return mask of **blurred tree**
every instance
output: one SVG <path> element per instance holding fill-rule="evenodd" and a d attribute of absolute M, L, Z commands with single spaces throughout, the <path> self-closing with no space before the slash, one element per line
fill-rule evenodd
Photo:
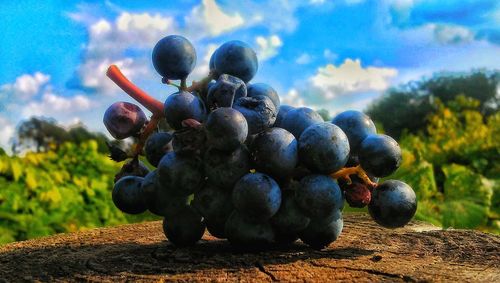
<path fill-rule="evenodd" d="M 500 81 L 500 71 L 475 71 L 464 74 L 442 73 L 427 80 L 412 82 L 397 88 L 391 89 L 380 99 L 369 106 L 367 110 L 368 115 L 375 121 L 381 123 L 386 133 L 398 139 L 405 130 L 411 133 L 425 132 L 429 114 L 433 113 L 437 110 L 436 99 L 437 98 L 444 103 L 454 100 L 460 94 L 476 99 L 480 104 L 479 108 L 481 113 L 486 117 L 498 111 L 500 104 L 500 97 L 498 93 L 498 88 Z"/>
<path fill-rule="evenodd" d="M 328 110 L 324 109 L 320 109 L 316 111 L 323 119 L 325 121 L 331 121 L 332 119 L 332 118 Z"/>
<path fill-rule="evenodd" d="M 106 143 L 108 140 L 104 134 L 100 133 L 93 133 L 87 130 L 83 124 L 78 124 L 68 130 L 58 125 L 56 121 L 53 119 L 37 117 L 33 117 L 23 122 L 17 127 L 17 134 L 12 146 L 12 151 L 15 153 L 19 153 L 28 150 L 39 152 L 43 152 L 48 150 L 52 147 L 58 148 L 62 144 L 66 142 L 71 142 L 76 144 L 80 144 L 89 140 L 94 140 L 98 143 L 98 152 L 107 152 L 107 148 Z"/>

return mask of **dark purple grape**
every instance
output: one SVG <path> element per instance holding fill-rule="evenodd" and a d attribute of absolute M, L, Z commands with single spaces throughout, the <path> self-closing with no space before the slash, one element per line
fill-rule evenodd
<path fill-rule="evenodd" d="M 218 48 L 214 54 L 213 66 L 215 67 L 215 72 L 219 74 L 228 74 L 240 78 L 246 83 L 252 79 L 256 73 L 258 68 L 258 60 L 255 51 L 247 44 L 241 41 L 234 40 L 225 43 Z"/>
<path fill-rule="evenodd" d="M 104 116 L 103 121 L 105 126 L 111 135 L 116 139 L 124 139 L 138 134 L 147 121 L 146 115 L 144 113 L 138 106 L 132 103 L 126 102 L 115 102 L 106 110 Z"/>
<path fill-rule="evenodd" d="M 172 143 L 171 143 L 173 136 L 171 133 L 165 132 L 157 132 L 150 135 L 146 141 L 144 148 L 146 158 L 153 166 L 157 167 L 159 162 L 164 155 L 168 152 L 172 151 Z"/>
<path fill-rule="evenodd" d="M 378 224 L 387 228 L 396 228 L 405 226 L 413 217 L 417 209 L 417 201 L 415 193 L 409 185 L 401 181 L 395 180 L 387 180 L 377 186 L 372 193 L 372 198 L 368 208 L 370 215 Z"/>
<path fill-rule="evenodd" d="M 244 115 L 237 110 L 231 108 L 223 107 L 224 108 L 219 108 L 210 113 L 205 124 L 205 128 L 208 144 L 212 147 L 222 151 L 232 151 L 242 145 L 246 140 L 248 133 L 248 125 Z"/>
<path fill-rule="evenodd" d="M 298 238 L 298 233 L 305 229 L 308 225 L 310 221 L 310 218 L 304 215 L 300 209 L 295 201 L 295 193 L 292 191 L 285 191 L 282 195 L 282 200 L 281 205 L 277 213 L 272 217 L 270 221 L 274 229 L 277 238 L 283 239 L 284 243 L 286 239 L 294 239 Z"/>
<path fill-rule="evenodd" d="M 250 150 L 255 167 L 260 172 L 268 174 L 278 179 L 282 180 L 291 176 L 298 162 L 298 149 L 297 142 L 293 135 L 287 131 L 281 128 L 270 128 L 256 135 L 252 143 Z"/>
<path fill-rule="evenodd" d="M 171 195 L 183 196 L 187 196 L 201 189 L 204 183 L 204 175 L 201 161 L 197 158 L 186 156 L 181 156 L 173 152 L 168 152 L 161 160 L 158 166 L 159 185 L 165 188 L 173 194 Z"/>
<path fill-rule="evenodd" d="M 335 211 L 343 208 L 344 199 L 343 194 L 338 185 L 337 182 L 328 176 L 322 175 L 310 175 L 303 178 L 300 182 L 301 186 L 297 189 L 295 198 L 298 205 L 306 216 L 313 218 L 323 218 L 327 217 Z"/>
<path fill-rule="evenodd" d="M 205 225 L 202 216 L 197 213 L 193 208 L 187 206 L 178 212 L 175 216 L 171 217 L 166 217 L 163 221 L 163 229 L 166 236 L 168 240 L 176 246 L 181 247 L 192 246 L 201 239 L 205 231 Z"/>
<path fill-rule="evenodd" d="M 148 209 L 153 213 L 160 216 L 169 217 L 173 217 L 177 213 L 184 208 L 189 205 L 188 198 L 187 196 L 177 196 L 172 194 L 167 188 L 163 187 L 159 184 L 158 178 L 158 174 L 157 170 L 152 170 L 144 179 L 142 185 L 142 189 L 145 201 Z"/>
<path fill-rule="evenodd" d="M 322 122 L 309 126 L 301 135 L 299 141 L 299 151 L 300 161 L 308 168 L 313 171 L 325 174 L 329 174 L 337 171 L 344 167 L 349 157 L 349 143 L 347 137 L 341 129 L 337 126 L 327 122 Z"/>
<path fill-rule="evenodd" d="M 371 192 L 369 188 L 364 184 L 355 182 L 351 183 L 353 184 L 347 185 L 347 188 L 343 191 L 346 193 L 344 193 L 346 200 L 350 207 L 361 208 L 366 206 L 370 203 L 371 199 Z"/>
<path fill-rule="evenodd" d="M 303 230 L 300 234 L 300 239 L 305 243 L 311 247 L 315 249 L 322 249 L 326 247 L 336 240 L 342 232 L 343 226 L 343 222 L 342 213 L 340 210 L 336 210 L 333 214 L 328 217 L 324 218 L 311 219 L 311 220 L 307 228 Z"/>
<path fill-rule="evenodd" d="M 197 128 L 190 127 L 186 127 L 179 130 L 176 130 L 173 135 L 172 146 L 175 153 L 179 155 L 193 156 L 197 156 L 201 157 L 204 153 L 206 149 L 206 143 L 207 139 L 205 131 L 202 127 L 195 127 Z"/>
<path fill-rule="evenodd" d="M 115 183 L 112 194 L 112 198 L 113 202 L 117 208 L 126 213 L 131 214 L 138 214 L 146 211 L 147 209 L 143 193 L 141 188 L 144 178 L 135 176 L 127 176 L 122 178 L 117 182 Z"/>
<path fill-rule="evenodd" d="M 212 235 L 218 238 L 225 238 L 224 230 L 226 221 L 234 209 L 232 202 L 232 193 L 212 185 L 208 185 L 195 194 L 192 205 L 203 217 L 209 231 Z"/>
<path fill-rule="evenodd" d="M 360 145 L 358 157 L 362 168 L 367 172 L 377 177 L 385 177 L 396 171 L 400 166 L 402 158 L 401 150 L 397 142 L 389 136 L 380 134 L 376 134 L 367 136 Z"/>
<path fill-rule="evenodd" d="M 171 35 L 161 39 L 155 46 L 152 53 L 152 60 L 155 70 L 164 78 L 174 80 L 185 79 L 194 68 L 196 63 L 196 52 L 192 44 L 184 37 L 177 35 Z"/>
<path fill-rule="evenodd" d="M 294 107 L 287 105 L 281 105 L 278 112 L 277 117 L 273 126 L 283 128 L 282 123 L 283 120 L 286 114 L 291 110 L 295 109 Z"/>
<path fill-rule="evenodd" d="M 311 109 L 306 107 L 302 107 L 293 109 L 288 112 L 283 119 L 280 124 L 281 127 L 287 130 L 294 135 L 297 140 L 299 139 L 303 131 L 310 126 L 317 123 L 324 122 L 322 117 L 318 113 Z"/>
<path fill-rule="evenodd" d="M 233 106 L 233 108 L 239 111 L 246 118 L 248 125 L 248 131 L 249 135 L 256 134 L 265 130 L 273 125 L 276 119 L 277 111 L 273 103 L 268 97 L 264 96 L 259 96 L 255 97 L 243 97 L 236 100 Z"/>
<path fill-rule="evenodd" d="M 352 154 L 356 154 L 362 141 L 370 134 L 376 134 L 376 128 L 372 120 L 368 116 L 361 112 L 353 110 L 344 111 L 333 118 L 332 123 L 336 125 L 342 129 L 348 138 Z"/>
<path fill-rule="evenodd" d="M 204 169 L 207 181 L 216 186 L 226 190 L 231 191 L 238 180 L 245 175 L 252 169 L 250 155 L 248 151 L 243 145 L 231 152 L 220 151 L 216 149 L 210 149 L 205 153 L 204 160 Z"/>
<path fill-rule="evenodd" d="M 142 162 L 137 159 L 133 159 L 123 165 L 119 172 L 115 175 L 115 180 L 114 178 L 115 183 L 122 178 L 128 176 L 132 176 L 145 177 L 149 172 L 149 170 L 147 166 Z"/>
<path fill-rule="evenodd" d="M 235 210 L 230 216 L 226 222 L 225 229 L 225 234 L 231 244 L 239 248 L 250 250 L 253 250 L 267 247 L 274 242 L 274 232 L 269 222 L 252 222 L 241 215 Z"/>
<path fill-rule="evenodd" d="M 173 128 L 177 130 L 182 128 L 182 121 L 189 119 L 193 119 L 203 123 L 206 117 L 206 111 L 205 107 L 203 103 L 199 98 L 188 92 L 184 91 L 180 91 L 170 95 L 166 100 L 164 104 L 164 110 L 166 119 L 169 125 Z"/>
<path fill-rule="evenodd" d="M 212 86 L 208 89 L 207 100 L 207 107 L 211 110 L 222 107 L 232 107 L 234 100 L 243 97 L 247 97 L 247 89 L 245 83 L 240 79 L 236 77 L 226 74 L 222 74 Z"/>
<path fill-rule="evenodd" d="M 235 208 L 240 214 L 252 220 L 265 221 L 271 218 L 278 210 L 281 204 L 281 191 L 276 181 L 269 176 L 261 173 L 249 173 L 241 178 L 236 184 L 234 188 L 232 197 Z"/>
<path fill-rule="evenodd" d="M 249 97 L 266 96 L 271 99 L 276 109 L 280 109 L 280 100 L 279 96 L 275 90 L 270 86 L 268 84 L 262 83 L 253 83 L 255 84 L 251 84 L 248 86 L 248 90 L 247 92 Z"/>

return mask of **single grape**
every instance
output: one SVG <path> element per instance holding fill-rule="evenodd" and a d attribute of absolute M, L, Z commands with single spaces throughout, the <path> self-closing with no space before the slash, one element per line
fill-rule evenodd
<path fill-rule="evenodd" d="M 269 222 L 253 222 L 242 216 L 235 210 L 230 216 L 226 222 L 225 229 L 225 234 L 231 244 L 239 248 L 253 250 L 268 247 L 274 240 L 274 232 Z"/>
<path fill-rule="evenodd" d="M 106 128 L 112 136 L 116 139 L 124 139 L 135 135 L 139 133 L 147 121 L 146 115 L 144 113 L 138 106 L 132 103 L 126 102 L 116 102 L 109 106 L 106 111 L 104 115 L 103 122 Z"/>
<path fill-rule="evenodd" d="M 223 107 L 224 108 L 219 108 L 210 113 L 205 124 L 205 129 L 207 137 L 208 143 L 211 147 L 224 151 L 232 151 L 242 145 L 246 140 L 248 133 L 248 125 L 244 115 L 237 110 L 231 108 Z"/>
<path fill-rule="evenodd" d="M 166 100 L 164 104 L 164 110 L 166 119 L 169 125 L 173 128 L 177 130 L 182 128 L 182 121 L 188 119 L 193 119 L 202 122 L 205 120 L 206 115 L 206 111 L 205 107 L 203 103 L 199 98 L 188 92 L 184 91 L 180 91 L 170 95 Z"/>
<path fill-rule="evenodd" d="M 257 134 L 257 133 L 261 132 L 270 127 L 274 124 L 276 118 L 277 110 L 274 106 L 273 102 L 269 98 L 265 96 L 260 96 L 256 97 L 243 97 L 236 100 L 233 106 L 233 108 L 239 111 L 244 116 L 247 121 L 248 125 L 248 131 L 249 135 Z"/>
<path fill-rule="evenodd" d="M 358 150 L 361 143 L 368 135 L 372 134 L 376 134 L 376 128 L 372 120 L 368 116 L 361 112 L 353 110 L 344 111 L 333 118 L 332 123 L 336 125 L 342 129 L 347 136 L 351 150 L 354 155 Z"/>
<path fill-rule="evenodd" d="M 132 159 L 123 165 L 119 172 L 115 175 L 114 183 L 115 181 L 115 183 L 122 178 L 128 176 L 133 176 L 144 177 L 149 173 L 149 169 L 148 168 L 143 162 L 139 161 L 136 159 Z"/>
<path fill-rule="evenodd" d="M 270 85 L 263 83 L 253 83 L 255 84 L 250 84 L 248 87 L 248 97 L 266 96 L 271 99 L 276 109 L 280 109 L 280 100 L 279 96 L 274 88 L 273 89 Z"/>
<path fill-rule="evenodd" d="M 270 128 L 258 134 L 257 135 L 251 145 L 250 150 L 255 167 L 259 171 L 270 175 L 278 179 L 284 179 L 292 175 L 294 169 L 298 162 L 298 149 L 297 142 L 293 135 L 284 129 L 280 128 Z"/>
<path fill-rule="evenodd" d="M 327 122 L 322 122 L 309 126 L 301 135 L 299 141 L 299 151 L 300 161 L 308 168 L 313 171 L 325 174 L 329 174 L 337 171 L 344 167 L 348 160 L 349 156 L 349 143 L 347 137 L 341 129 L 335 125 Z"/>
<path fill-rule="evenodd" d="M 221 74 L 227 74 L 235 76 L 241 79 L 246 83 L 252 79 L 256 73 L 258 68 L 258 60 L 255 51 L 247 44 L 241 41 L 234 40 L 225 43 L 218 48 L 214 54 L 214 65 L 216 73 Z"/>
<path fill-rule="evenodd" d="M 300 182 L 301 186 L 296 190 L 295 199 L 298 205 L 306 216 L 313 218 L 323 218 L 327 217 L 335 211 L 343 208 L 344 198 L 343 194 L 338 185 L 337 182 L 328 176 L 322 175 L 310 175 L 303 178 Z"/>
<path fill-rule="evenodd" d="M 152 61 L 155 69 L 163 78 L 174 80 L 185 79 L 194 68 L 196 63 L 196 52 L 192 44 L 184 37 L 177 35 L 171 35 L 161 39 L 155 46 L 152 53 Z"/>
<path fill-rule="evenodd" d="M 343 222 L 342 213 L 340 210 L 336 210 L 331 216 L 325 218 L 321 218 L 311 219 L 311 220 L 307 228 L 303 230 L 300 234 L 300 239 L 305 243 L 311 247 L 319 250 L 325 248 L 337 239 L 341 233 L 343 228 Z"/>
<path fill-rule="evenodd" d="M 159 184 L 160 185 L 170 191 L 172 195 L 183 196 L 187 196 L 201 189 L 204 183 L 204 178 L 202 164 L 198 158 L 186 156 L 181 156 L 173 152 L 168 152 L 161 160 L 158 166 Z"/>
<path fill-rule="evenodd" d="M 346 192 L 344 193 L 346 200 L 350 207 L 361 208 L 366 206 L 370 203 L 371 199 L 371 192 L 369 188 L 364 184 L 355 182 L 351 183 L 353 184 L 347 185 L 347 189 L 343 192 Z"/>
<path fill-rule="evenodd" d="M 398 180 L 387 180 L 377 186 L 372 193 L 372 198 L 368 208 L 370 215 L 378 224 L 387 228 L 396 228 L 405 226 L 413 217 L 417 209 L 417 201 L 415 193 L 410 186 L 403 182 Z"/>
<path fill-rule="evenodd" d="M 195 91 L 198 97 L 200 97 L 205 106 L 207 106 L 208 105 L 207 100 L 208 92 L 211 86 L 212 87 L 215 83 L 215 81 L 210 81 L 208 84 L 200 89 Z M 208 107 L 207 111 L 208 113 L 210 109 Z"/>
<path fill-rule="evenodd" d="M 207 107 L 211 110 L 221 107 L 232 107 L 233 102 L 237 99 L 243 97 L 247 97 L 247 88 L 244 82 L 240 79 L 236 77 L 226 74 L 222 74 L 212 86 L 208 89 L 207 98 Z"/>
<path fill-rule="evenodd" d="M 192 246 L 201 239 L 205 231 L 205 225 L 202 216 L 197 213 L 193 208 L 187 206 L 177 213 L 174 217 L 168 218 L 164 218 L 163 223 L 163 229 L 167 239 L 175 245 L 181 247 Z"/>
<path fill-rule="evenodd" d="M 294 109 L 290 110 L 283 119 L 280 125 L 283 128 L 287 130 L 294 135 L 297 140 L 299 139 L 303 131 L 310 126 L 317 123 L 324 122 L 322 117 L 318 113 L 311 109 L 306 107 L 301 107 Z"/>
<path fill-rule="evenodd" d="M 167 188 L 163 187 L 159 184 L 158 177 L 158 171 L 153 169 L 144 179 L 142 185 L 142 189 L 147 208 L 153 213 L 160 216 L 168 217 L 172 217 L 185 207 L 189 205 L 188 196 L 176 196 L 171 193 Z"/>
<path fill-rule="evenodd" d="M 225 238 L 224 230 L 226 221 L 234 209 L 232 202 L 232 193 L 209 184 L 195 194 L 192 205 L 203 217 L 209 231 L 214 236 L 220 238 Z"/>
<path fill-rule="evenodd" d="M 144 198 L 141 187 L 144 179 L 142 177 L 132 176 L 127 176 L 122 178 L 117 182 L 115 183 L 112 194 L 112 199 L 116 207 L 122 211 L 129 214 L 138 214 L 146 211 L 147 207 Z"/>
<path fill-rule="evenodd" d="M 153 166 L 157 167 L 159 162 L 164 155 L 168 152 L 172 151 L 172 142 L 173 134 L 166 132 L 158 132 L 150 135 L 146 141 L 144 148 L 145 155 L 147 159 Z"/>
<path fill-rule="evenodd" d="M 249 173 L 242 177 L 236 184 L 234 188 L 232 197 L 235 208 L 240 214 L 252 220 L 265 221 L 271 218 L 278 210 L 281 204 L 281 191 L 276 181 L 269 176 L 261 173 Z"/>
<path fill-rule="evenodd" d="M 283 128 L 282 126 L 282 122 L 286 114 L 291 110 L 295 109 L 294 107 L 287 105 L 280 105 L 276 120 L 273 126 Z"/>
<path fill-rule="evenodd" d="M 221 151 L 213 148 L 208 150 L 205 154 L 204 159 L 204 169 L 207 181 L 216 186 L 228 191 L 231 191 L 238 180 L 249 172 L 251 168 L 251 161 L 250 154 L 244 145 L 231 152 Z"/>
<path fill-rule="evenodd" d="M 397 142 L 389 136 L 380 134 L 376 134 L 367 136 L 360 145 L 358 157 L 362 168 L 367 172 L 377 177 L 384 177 L 389 175 L 396 171 L 399 167 L 402 159 L 401 150 Z"/>
<path fill-rule="evenodd" d="M 173 135 L 172 144 L 173 150 L 176 154 L 180 155 L 193 156 L 197 156 L 201 157 L 204 153 L 206 148 L 206 134 L 203 127 L 191 128 L 193 127 L 186 127 L 179 130 L 176 130 Z"/>
<path fill-rule="evenodd" d="M 276 237 L 286 242 L 285 240 L 288 239 L 292 240 L 298 238 L 298 233 L 305 229 L 308 225 L 310 221 L 310 218 L 304 215 L 298 206 L 295 200 L 295 193 L 292 191 L 284 191 L 282 195 L 282 200 L 281 205 L 278 211 L 270 220 L 276 234 Z"/>

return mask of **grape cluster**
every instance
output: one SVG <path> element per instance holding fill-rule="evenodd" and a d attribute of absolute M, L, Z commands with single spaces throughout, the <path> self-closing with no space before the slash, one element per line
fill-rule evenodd
<path fill-rule="evenodd" d="M 345 200 L 352 207 L 368 207 L 369 213 L 378 224 L 390 228 L 402 227 L 408 223 L 415 213 L 417 205 L 415 193 L 407 184 L 396 180 L 388 180 L 378 184 L 378 178 L 388 176 L 401 165 L 401 151 L 396 141 L 390 137 L 376 132 L 375 126 L 369 117 L 358 111 L 346 111 L 339 114 L 331 121 L 324 121 L 320 115 L 310 108 L 281 105 L 277 92 L 266 83 L 250 83 L 258 68 L 257 56 L 250 46 L 240 41 L 227 41 L 215 51 L 210 60 L 210 72 L 207 78 L 188 87 L 185 80 L 196 64 L 196 53 L 191 43 L 182 36 L 172 35 L 161 39 L 153 49 L 153 64 L 165 83 L 175 85 L 171 80 L 180 80 L 179 90 L 167 97 L 164 103 L 156 101 L 120 76 L 111 67 L 107 74 L 122 88 L 153 113 L 149 122 L 139 106 L 125 102 L 118 102 L 110 106 L 104 116 L 104 124 L 114 138 L 121 139 L 133 136 L 138 139 L 134 152 L 128 155 L 115 148 L 111 150 L 113 159 L 120 161 L 130 158 L 117 176 L 112 195 L 115 205 L 125 213 L 136 214 L 147 210 L 164 217 L 163 227 L 166 237 L 176 246 L 192 245 L 200 240 L 206 229 L 215 237 L 228 239 L 235 247 L 250 249 L 290 244 L 299 239 L 313 248 L 322 249 L 337 239 L 343 228 L 342 212 Z M 144 155 L 156 169 L 149 171 L 139 162 L 138 155 Z M 157 125 L 163 117 L 174 131 L 170 132 L 159 131 Z"/>

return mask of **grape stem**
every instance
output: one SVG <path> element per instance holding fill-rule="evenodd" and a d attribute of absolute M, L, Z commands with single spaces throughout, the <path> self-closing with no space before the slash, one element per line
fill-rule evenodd
<path fill-rule="evenodd" d="M 168 79 L 164 78 L 162 80 L 163 85 L 164 84 L 170 85 L 176 87 L 180 90 L 181 90 L 181 85 L 175 83 Z"/>
<path fill-rule="evenodd" d="M 118 86 L 130 96 L 142 105 L 153 113 L 153 116 L 162 117 L 164 116 L 163 103 L 155 99 L 142 90 L 127 79 L 116 65 L 110 65 L 106 73 L 107 76 Z"/>
<path fill-rule="evenodd" d="M 336 179 L 342 178 L 347 180 L 348 184 L 352 183 L 350 176 L 351 175 L 356 175 L 362 179 L 365 184 L 373 188 L 377 187 L 377 183 L 371 181 L 366 172 L 362 169 L 360 165 L 359 165 L 355 167 L 350 167 L 344 168 L 338 171 L 331 174 L 330 175 L 331 178 Z"/>
<path fill-rule="evenodd" d="M 143 131 L 142 132 L 139 138 L 138 142 L 135 146 L 134 153 L 134 157 L 136 157 L 142 153 L 143 149 L 143 148 L 148 137 L 154 132 L 158 125 L 158 121 L 162 118 L 157 115 L 153 114 L 153 115 Z"/>
<path fill-rule="evenodd" d="M 213 74 L 211 72 L 208 76 L 199 81 L 193 81 L 191 85 L 192 86 L 187 87 L 185 90 L 189 92 L 198 91 L 200 91 L 205 88 L 208 84 L 213 78 Z"/>

